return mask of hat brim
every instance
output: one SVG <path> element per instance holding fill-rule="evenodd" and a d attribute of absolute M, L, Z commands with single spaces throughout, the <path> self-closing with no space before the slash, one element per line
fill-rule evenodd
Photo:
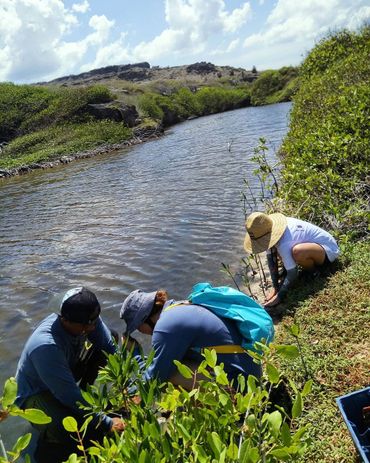
<path fill-rule="evenodd" d="M 245 238 L 244 243 L 244 248 L 247 252 L 251 253 L 256 254 L 266 251 L 275 245 L 279 241 L 283 234 L 287 226 L 287 220 L 286 216 L 280 213 L 274 213 L 269 215 L 269 217 L 272 221 L 272 228 L 271 232 L 259 238 L 255 239 L 251 239 L 251 238 L 247 231 Z"/>
<path fill-rule="evenodd" d="M 130 335 L 134 331 L 141 325 L 150 314 L 153 308 L 154 303 L 157 291 L 147 293 L 142 291 L 138 292 L 134 291 L 124 302 L 121 308 L 120 313 L 120 317 L 126 321 L 126 335 Z M 127 317 L 130 312 L 131 316 Z"/>

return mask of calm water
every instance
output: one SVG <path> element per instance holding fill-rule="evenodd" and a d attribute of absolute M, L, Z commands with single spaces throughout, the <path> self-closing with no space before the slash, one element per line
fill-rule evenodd
<path fill-rule="evenodd" d="M 96 292 L 103 309 L 103 316 L 110 326 L 122 331 L 124 327 L 118 315 L 122 300 L 133 289 L 155 290 L 160 287 L 168 289 L 170 296 L 184 298 L 196 282 L 209 281 L 215 284 L 230 284 L 228 277 L 220 271 L 221 263 L 236 264 L 243 255 L 244 218 L 240 197 L 244 177 L 254 183 L 250 158 L 262 135 L 277 150 L 287 130 L 290 103 L 256 108 L 248 108 L 193 120 L 174 127 L 162 138 L 115 153 L 75 162 L 68 165 L 0 182 L 0 388 L 7 377 L 14 375 L 18 358 L 25 341 L 37 323 L 49 313 L 59 309 L 54 305 L 58 295 L 70 287 L 85 285 Z M 0 426 L 0 432 L 6 442 L 13 439 L 16 431 L 8 429 L 14 421 L 10 420 Z M 272 149 L 269 156 L 275 157 Z"/>

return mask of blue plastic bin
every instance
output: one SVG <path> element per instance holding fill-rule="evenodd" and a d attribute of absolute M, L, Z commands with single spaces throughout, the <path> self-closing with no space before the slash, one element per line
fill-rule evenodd
<path fill-rule="evenodd" d="M 369 425 L 365 423 L 362 411 L 365 406 L 370 406 L 370 387 L 336 398 L 336 401 L 356 447 L 360 455 L 365 463 L 370 463 L 370 430 Z"/>

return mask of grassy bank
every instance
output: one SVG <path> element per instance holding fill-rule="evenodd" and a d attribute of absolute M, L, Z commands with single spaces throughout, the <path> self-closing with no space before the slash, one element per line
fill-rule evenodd
<path fill-rule="evenodd" d="M 295 68 L 285 68 L 281 71 L 271 71 L 258 77 L 253 83 L 237 79 L 232 75 L 227 78 L 215 78 L 214 82 L 203 77 L 188 84 L 184 81 L 174 80 L 147 82 L 142 84 L 111 79 L 100 85 L 86 85 L 82 83 L 72 87 L 51 85 L 47 86 L 15 85 L 11 83 L 0 83 L 0 142 L 6 142 L 0 149 L 0 169 L 11 169 L 30 164 L 58 160 L 62 156 L 88 151 L 101 146 L 119 144 L 133 137 L 133 127 L 143 131 L 148 127 L 166 127 L 187 119 L 248 106 L 288 100 L 291 95 L 291 82 L 296 72 Z M 128 128 L 124 116 L 120 116 L 127 106 L 131 108 L 130 128 Z M 108 111 L 98 114 L 91 109 L 97 106 L 107 105 Z M 257 95 L 251 104 L 253 94 Z M 260 77 L 263 82 L 259 85 Z"/>
<path fill-rule="evenodd" d="M 355 33 L 344 31 L 331 35 L 320 42 L 311 52 L 301 66 L 300 88 L 294 99 L 290 129 L 283 145 L 282 188 L 278 197 L 285 205 L 285 212 L 324 226 L 335 234 L 341 246 L 342 254 L 337 272 L 325 278 L 302 279 L 298 287 L 291 293 L 284 309 L 277 340 L 284 343 L 297 342 L 282 325 L 299 324 L 301 332 L 299 336 L 304 359 L 313 382 L 313 392 L 308 398 L 302 424 L 310 423 L 313 445 L 303 460 L 309 462 L 357 462 L 355 449 L 335 402 L 335 398 L 369 385 L 368 363 L 370 348 L 368 335 L 370 298 L 369 267 L 370 247 L 368 236 L 369 212 L 370 100 L 369 81 L 370 26 Z M 299 383 L 306 379 L 302 362 L 297 360 L 283 366 L 286 375 Z"/>

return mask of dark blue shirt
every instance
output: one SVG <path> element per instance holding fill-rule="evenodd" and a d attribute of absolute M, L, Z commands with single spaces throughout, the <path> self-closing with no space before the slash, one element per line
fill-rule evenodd
<path fill-rule="evenodd" d="M 235 345 L 241 345 L 242 338 L 234 321 L 220 318 L 205 307 L 191 304 L 174 306 L 166 311 L 166 307 L 175 303 L 173 299 L 166 303 L 160 317 L 155 326 L 152 338 L 152 346 L 155 352 L 154 360 L 146 373 L 146 379 L 156 377 L 163 381 L 168 380 L 176 370 L 173 360 L 183 361 L 189 359 L 201 362 L 204 358 L 197 350 L 205 347 L 230 344 Z M 217 354 L 218 363 L 224 363 L 224 369 L 228 376 L 229 380 L 235 380 L 239 374 L 260 376 L 260 366 L 254 363 L 249 355 L 245 353 L 239 354 Z"/>
<path fill-rule="evenodd" d="M 108 328 L 99 317 L 94 331 L 87 336 L 73 336 L 64 329 L 58 315 L 52 313 L 40 323 L 28 340 L 24 348 L 19 361 L 16 376 L 18 386 L 17 405 L 22 407 L 28 397 L 49 390 L 55 398 L 64 405 L 70 408 L 77 414 L 83 414 L 76 403 L 85 403 L 81 391 L 74 378 L 72 370 L 76 363 L 87 339 L 93 344 L 94 348 L 110 353 L 115 353 L 115 347 Z M 112 419 L 104 415 L 99 417 L 108 431 L 112 427 Z"/>

